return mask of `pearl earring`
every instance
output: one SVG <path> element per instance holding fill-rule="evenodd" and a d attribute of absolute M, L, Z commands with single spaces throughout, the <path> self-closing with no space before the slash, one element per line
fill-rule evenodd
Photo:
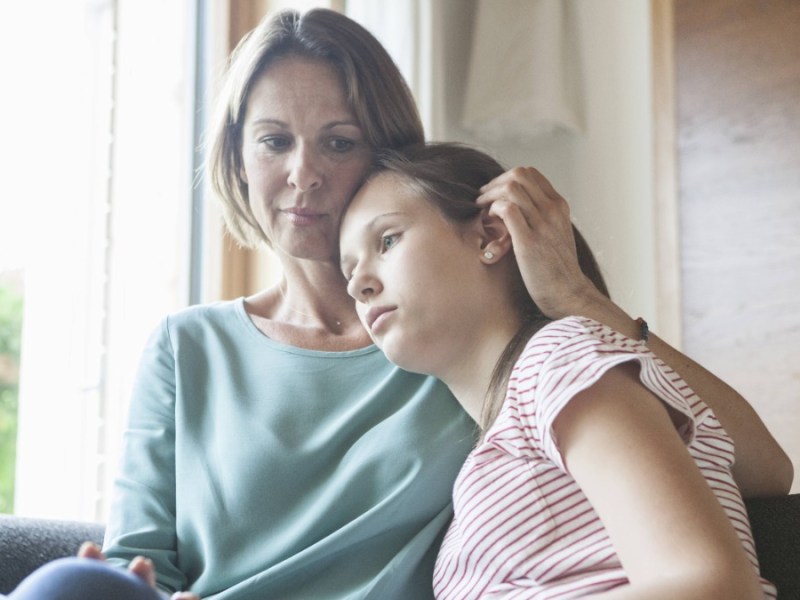
<path fill-rule="evenodd" d="M 494 258 L 494 254 L 490 251 L 489 252 L 488 250 L 483 253 L 483 257 L 488 260 L 490 260 Z"/>

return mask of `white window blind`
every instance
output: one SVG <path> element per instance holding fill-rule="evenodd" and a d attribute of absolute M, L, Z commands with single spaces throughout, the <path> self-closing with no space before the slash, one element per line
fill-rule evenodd
<path fill-rule="evenodd" d="M 19 196 L 30 209 L 26 224 L 31 242 L 26 251 L 15 513 L 50 518 L 106 519 L 111 478 L 116 468 L 129 395 L 140 353 L 150 331 L 164 314 L 188 304 L 192 192 L 194 23 L 191 2 L 162 2 L 155 0 L 47 0 L 35 3 L 16 3 L 15 20 L 37 31 L 38 44 L 28 43 L 26 89 L 33 101 L 21 108 L 20 121 L 31 125 L 21 134 L 28 146 L 25 185 Z"/>

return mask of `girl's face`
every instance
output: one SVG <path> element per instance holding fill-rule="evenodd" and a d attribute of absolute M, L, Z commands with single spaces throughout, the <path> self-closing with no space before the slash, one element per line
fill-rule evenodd
<path fill-rule="evenodd" d="M 337 258 L 339 224 L 345 207 L 355 191 L 372 156 L 358 122 L 347 104 L 344 89 L 338 73 L 325 61 L 288 56 L 274 60 L 254 83 L 247 102 L 242 135 L 242 153 L 243 165 L 240 176 L 248 184 L 250 205 L 260 226 L 278 253 L 305 259 L 329 261 Z"/>
<path fill-rule="evenodd" d="M 358 315 L 372 338 L 392 362 L 408 370 L 443 377 L 453 362 L 454 351 L 462 351 L 475 341 L 470 335 L 471 325 L 486 306 L 485 294 L 481 294 L 481 282 L 486 281 L 485 269 L 480 260 L 481 242 L 476 226 L 452 224 L 428 201 L 395 175 L 384 173 L 372 178 L 356 194 L 342 222 L 340 249 L 342 272 L 348 280 L 348 293 L 355 299 Z"/>

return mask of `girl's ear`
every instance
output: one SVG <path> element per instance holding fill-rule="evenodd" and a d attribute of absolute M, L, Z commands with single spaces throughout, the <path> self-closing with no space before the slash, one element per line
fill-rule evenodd
<path fill-rule="evenodd" d="M 488 209 L 484 209 L 481 214 L 479 225 L 480 233 L 480 244 L 481 260 L 488 264 L 497 262 L 505 256 L 512 248 L 512 241 L 511 236 L 505 224 L 502 219 L 494 215 L 490 214 Z"/>
<path fill-rule="evenodd" d="M 249 185 L 249 183 L 245 169 L 243 165 L 239 167 L 239 173 L 241 181 L 247 185 Z"/>

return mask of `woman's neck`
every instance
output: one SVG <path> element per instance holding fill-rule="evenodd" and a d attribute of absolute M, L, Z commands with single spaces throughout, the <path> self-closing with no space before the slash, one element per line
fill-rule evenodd
<path fill-rule="evenodd" d="M 301 267 L 293 263 L 283 265 L 283 276 L 278 283 L 246 299 L 245 306 L 256 326 L 267 336 L 283 343 L 309 349 L 328 351 L 350 350 L 367 346 L 372 343 L 357 316 L 353 299 L 346 294 L 346 283 L 337 266 L 306 261 L 310 263 Z"/>

